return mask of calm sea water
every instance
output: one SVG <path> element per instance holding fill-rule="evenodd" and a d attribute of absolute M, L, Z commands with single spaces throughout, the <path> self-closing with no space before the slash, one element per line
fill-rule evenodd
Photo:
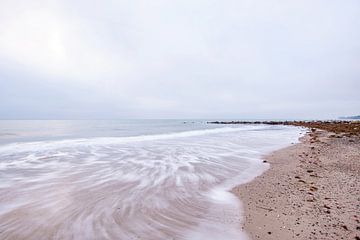
<path fill-rule="evenodd" d="M 229 191 L 236 185 L 249 181 L 269 167 L 260 160 L 263 155 L 296 142 L 302 131 L 298 128 L 282 126 L 248 125 L 208 125 L 206 121 L 172 120 L 124 120 L 120 121 L 0 121 L 0 239 L 246 239 L 246 233 L 241 231 L 241 202 Z"/>

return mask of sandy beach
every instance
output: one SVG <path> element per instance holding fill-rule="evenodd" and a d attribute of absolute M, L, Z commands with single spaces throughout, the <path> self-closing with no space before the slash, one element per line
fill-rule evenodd
<path fill-rule="evenodd" d="M 270 163 L 270 169 L 250 183 L 236 187 L 232 191 L 243 201 L 244 213 L 244 228 L 252 239 L 355 239 L 360 240 L 360 141 L 358 136 L 339 133 L 331 133 L 323 130 L 313 129 L 301 138 L 301 142 L 284 149 L 275 152 L 265 157 L 264 164 Z"/>

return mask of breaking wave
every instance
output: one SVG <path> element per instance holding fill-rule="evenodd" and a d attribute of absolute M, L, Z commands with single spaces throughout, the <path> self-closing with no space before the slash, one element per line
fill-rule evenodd
<path fill-rule="evenodd" d="M 232 187 L 250 180 L 268 167 L 260 161 L 261 156 L 275 149 L 283 147 L 298 140 L 299 129 L 284 127 L 275 129 L 261 126 L 248 126 L 240 128 L 222 128 L 143 136 L 79 139 L 8 144 L 0 147 L 0 239 L 177 239 L 246 239 L 245 233 L 241 232 L 241 206 L 237 198 L 229 192 Z"/>

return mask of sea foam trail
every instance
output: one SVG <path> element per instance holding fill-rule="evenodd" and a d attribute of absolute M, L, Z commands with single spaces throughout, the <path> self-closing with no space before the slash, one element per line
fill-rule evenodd
<path fill-rule="evenodd" d="M 266 169 L 267 165 L 260 161 L 261 156 L 273 150 L 297 141 L 300 129 L 288 127 L 246 126 L 242 128 L 224 128 L 132 137 L 80 139 L 57 141 L 9 144 L 0 147 L 0 239 L 180 239 L 246 239 L 245 233 L 241 232 L 241 218 L 240 203 L 228 190 L 240 183 L 249 181 Z"/>
<path fill-rule="evenodd" d="M 80 145 L 94 145 L 115 144 L 135 142 L 148 141 L 159 140 L 163 140 L 175 138 L 182 138 L 199 136 L 211 134 L 236 132 L 241 131 L 266 129 L 268 127 L 262 126 L 244 126 L 240 128 L 239 127 L 235 128 L 228 127 L 211 129 L 198 130 L 179 132 L 170 133 L 162 134 L 146 135 L 123 137 L 104 137 L 80 139 L 61 140 L 55 141 L 49 141 L 17 143 L 7 144 L 0 147 L 0 153 L 10 151 L 25 151 L 33 149 L 35 147 L 43 149 L 56 148 L 68 146 L 70 145 L 74 147 Z"/>

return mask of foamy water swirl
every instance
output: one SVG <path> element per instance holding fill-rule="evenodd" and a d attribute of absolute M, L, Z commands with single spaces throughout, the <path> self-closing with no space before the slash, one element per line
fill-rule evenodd
<path fill-rule="evenodd" d="M 246 128 L 227 128 L 135 137 L 83 139 L 47 142 L 19 143 L 0 146 L 0 239 L 7 239 L 239 239 L 245 239 L 245 234 L 240 230 L 241 219 L 240 202 L 228 190 L 242 182 L 248 181 L 268 167 L 259 160 L 262 155 L 274 149 L 282 147 L 297 140 L 299 130 L 295 128 L 270 128 L 248 127 Z"/>

